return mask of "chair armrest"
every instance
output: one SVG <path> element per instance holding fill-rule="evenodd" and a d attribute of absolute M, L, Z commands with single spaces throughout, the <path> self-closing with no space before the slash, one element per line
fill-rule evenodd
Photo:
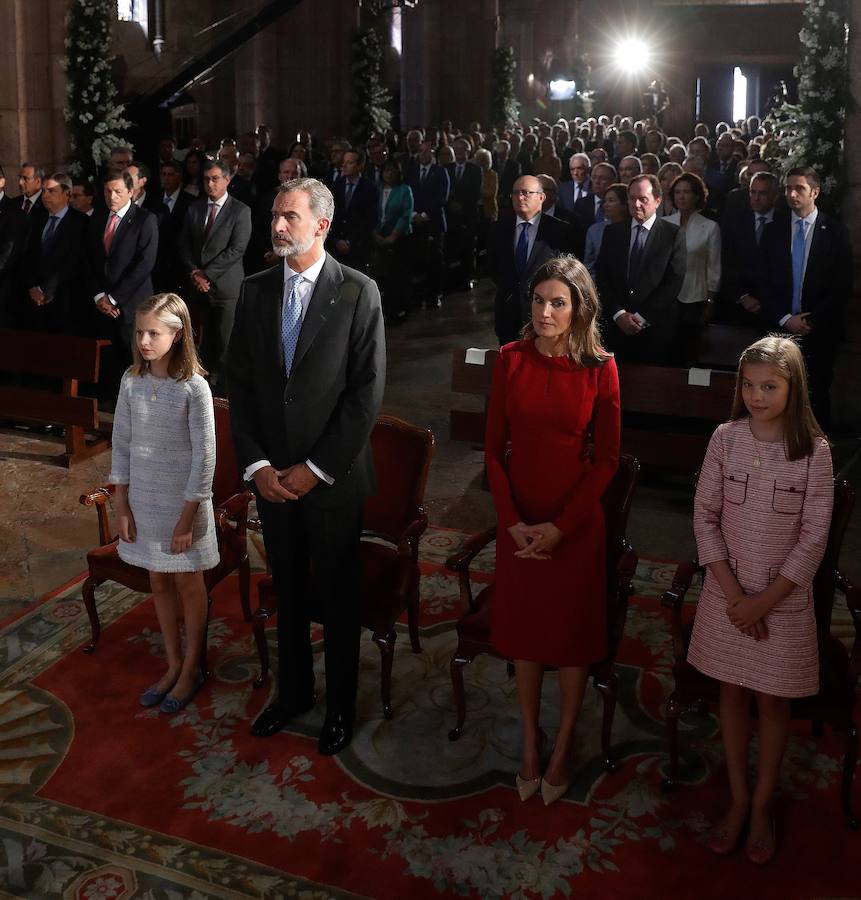
<path fill-rule="evenodd" d="M 697 561 L 679 563 L 674 575 L 671 587 L 662 594 L 661 602 L 664 607 L 671 609 L 673 654 L 676 660 L 682 660 L 686 654 L 682 611 L 686 595 L 696 574 L 704 571 Z"/>
<path fill-rule="evenodd" d="M 236 522 L 238 532 L 244 535 L 247 524 L 248 507 L 253 498 L 253 494 L 249 491 L 245 491 L 233 495 L 218 507 L 216 511 L 223 510 L 227 518 Z"/>
<path fill-rule="evenodd" d="M 447 558 L 444 566 L 451 571 L 460 572 L 467 571 L 472 561 L 482 549 L 491 543 L 496 537 L 496 526 L 470 537 L 459 551 Z"/>
<path fill-rule="evenodd" d="M 97 511 L 100 546 L 104 546 L 112 542 L 113 538 L 110 525 L 110 519 L 106 504 L 115 492 L 115 486 L 110 484 L 93 489 L 79 497 L 79 504 L 86 506 L 95 506 Z"/>
<path fill-rule="evenodd" d="M 254 532 L 258 533 L 262 533 L 262 525 L 261 521 L 259 517 L 255 517 L 247 520 L 246 525 L 247 529 Z"/>
<path fill-rule="evenodd" d="M 848 610 L 852 618 L 855 630 L 855 638 L 850 656 L 849 669 L 849 679 L 852 686 L 856 688 L 861 672 L 861 589 L 838 571 L 836 581 L 838 590 L 844 593 Z"/>

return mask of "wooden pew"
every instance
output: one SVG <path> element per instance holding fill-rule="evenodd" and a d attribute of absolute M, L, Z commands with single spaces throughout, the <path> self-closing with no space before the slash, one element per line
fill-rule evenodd
<path fill-rule="evenodd" d="M 57 457 L 57 461 L 68 467 L 87 459 L 110 447 L 110 429 L 100 425 L 96 398 L 78 396 L 79 382 L 98 383 L 101 347 L 109 345 L 110 341 L 82 337 L 0 329 L 0 372 L 20 375 L 62 379 L 62 389 L 58 392 L 41 386 L 35 387 L 0 384 L 0 418 L 59 425 L 65 428 L 65 452 Z M 87 439 L 88 432 L 96 436 Z"/>
<path fill-rule="evenodd" d="M 464 441 L 483 446 L 484 440 L 487 404 L 491 390 L 494 366 L 498 355 L 498 350 L 470 351 L 461 348 L 452 350 L 452 375 L 451 388 L 453 392 L 476 396 L 482 398 L 482 411 L 450 410 L 450 440 Z M 475 356 L 484 353 L 483 363 L 466 362 L 468 356 Z"/>
<path fill-rule="evenodd" d="M 710 324 L 701 328 L 696 340 L 692 364 L 700 368 L 721 370 L 735 372 L 742 352 L 760 337 L 761 333 L 751 327 L 739 325 Z"/>
<path fill-rule="evenodd" d="M 635 456 L 643 466 L 677 474 L 692 474 L 701 466 L 708 442 L 716 426 L 729 418 L 734 394 L 736 376 L 734 372 L 681 369 L 629 364 L 621 364 L 619 369 L 622 421 L 622 451 Z M 691 383 L 691 373 L 702 372 L 707 385 Z"/>

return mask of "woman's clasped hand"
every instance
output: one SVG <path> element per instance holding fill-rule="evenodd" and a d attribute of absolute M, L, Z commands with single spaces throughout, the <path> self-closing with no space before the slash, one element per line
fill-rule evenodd
<path fill-rule="evenodd" d="M 546 560 L 551 558 L 552 550 L 557 546 L 563 535 L 559 528 L 551 522 L 547 522 L 534 525 L 528 525 L 522 522 L 518 522 L 508 530 L 517 547 L 514 556 L 523 559 L 529 559 Z"/>

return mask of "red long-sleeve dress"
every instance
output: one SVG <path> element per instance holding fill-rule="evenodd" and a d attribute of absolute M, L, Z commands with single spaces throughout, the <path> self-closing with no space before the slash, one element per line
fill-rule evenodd
<path fill-rule="evenodd" d="M 496 364 L 486 430 L 486 460 L 488 477 L 498 516 L 496 580 L 491 637 L 495 649 L 508 658 L 535 661 L 551 666 L 585 666 L 603 658 L 607 651 L 605 530 L 601 498 L 618 468 L 620 429 L 618 373 L 613 358 L 598 367 L 579 367 L 566 357 L 542 356 L 530 339 L 503 346 Z M 531 524 L 552 521 L 564 534 L 549 560 L 518 559 L 508 528 L 520 521 Z M 591 419 L 593 423 L 594 461 L 585 458 L 584 439 Z M 511 453 L 505 460 L 509 440 Z"/>

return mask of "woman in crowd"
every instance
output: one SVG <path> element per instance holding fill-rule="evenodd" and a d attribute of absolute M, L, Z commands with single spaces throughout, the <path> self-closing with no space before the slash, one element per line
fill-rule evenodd
<path fill-rule="evenodd" d="M 497 220 L 499 211 L 497 197 L 499 187 L 498 174 L 492 167 L 493 159 L 489 150 L 482 148 L 474 154 L 474 161 L 481 167 L 483 177 L 482 186 L 481 205 L 482 217 L 488 224 Z"/>
<path fill-rule="evenodd" d="M 692 173 L 684 172 L 673 181 L 671 192 L 676 212 L 667 217 L 668 221 L 679 225 L 685 236 L 686 246 L 686 274 L 679 296 L 679 325 L 680 337 L 679 346 L 689 351 L 695 347 L 696 338 L 700 328 L 710 317 L 710 307 L 720 286 L 721 274 L 721 239 L 719 225 L 699 212 L 705 207 L 708 195 L 708 188 L 700 177 Z"/>
<path fill-rule="evenodd" d="M 542 138 L 539 144 L 539 155 L 535 160 L 533 166 L 533 174 L 537 176 L 542 174 L 550 176 L 558 183 L 560 179 L 561 171 L 561 162 L 558 156 L 552 139 L 548 137 Z"/>
<path fill-rule="evenodd" d="M 209 161 L 205 153 L 198 149 L 190 149 L 184 159 L 182 175 L 183 181 L 183 190 L 195 197 L 203 196 L 203 174 Z"/>
<path fill-rule="evenodd" d="M 682 174 L 683 170 L 681 165 L 674 162 L 669 162 L 662 165 L 658 172 L 658 177 L 662 192 L 662 198 L 657 210 L 657 215 L 660 217 L 670 216 L 676 210 L 673 204 L 672 191 L 672 185 L 676 178 Z"/>
<path fill-rule="evenodd" d="M 598 328 L 599 302 L 594 284 L 583 264 L 565 255 L 542 264 L 531 283 L 531 320 L 524 328 L 522 340 L 502 347 L 495 368 L 486 432 L 486 466 L 498 518 L 496 582 L 492 624 L 492 644 L 501 655 L 514 660 L 523 731 L 522 757 L 516 784 L 523 801 L 540 790 L 548 806 L 567 792 L 575 728 L 590 665 L 604 657 L 607 648 L 605 538 L 601 498 L 618 467 L 620 424 L 618 377 L 614 360 L 601 346 Z M 542 775 L 539 718 L 543 672 L 548 665 L 559 669 L 561 716 L 554 748 Z"/>
<path fill-rule="evenodd" d="M 375 277 L 380 286 L 385 316 L 389 323 L 401 322 L 407 315 L 410 279 L 409 268 L 409 247 L 408 236 L 413 232 L 411 223 L 414 207 L 414 200 L 411 188 L 403 182 L 401 168 L 395 160 L 387 160 L 382 169 L 383 189 L 381 193 L 379 222 L 373 234 L 375 248 Z"/>
<path fill-rule="evenodd" d="M 595 266 L 600 249 L 604 230 L 607 224 L 629 221 L 630 217 L 628 209 L 628 190 L 624 184 L 617 183 L 610 186 L 605 194 L 603 203 L 604 221 L 594 223 L 587 229 L 584 258 L 584 263 L 590 274 L 594 279 L 595 271 Z"/>

